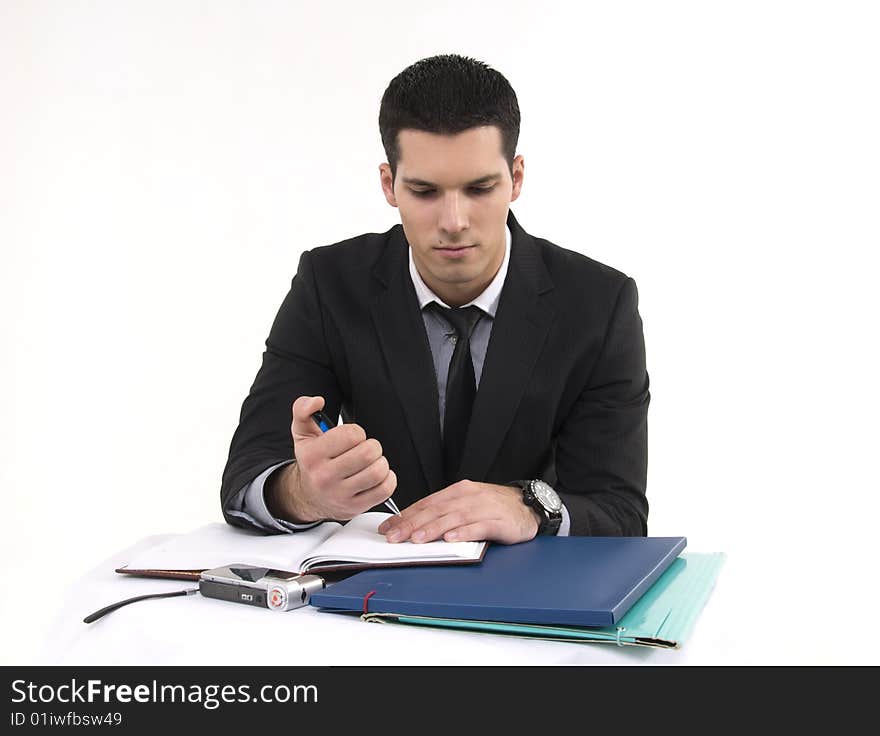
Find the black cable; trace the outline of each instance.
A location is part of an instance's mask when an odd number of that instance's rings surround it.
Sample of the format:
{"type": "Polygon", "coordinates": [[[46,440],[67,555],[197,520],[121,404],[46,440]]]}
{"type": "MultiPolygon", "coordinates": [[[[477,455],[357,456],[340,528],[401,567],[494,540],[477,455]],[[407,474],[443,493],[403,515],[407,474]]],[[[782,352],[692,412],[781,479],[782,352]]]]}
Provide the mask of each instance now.
{"type": "Polygon", "coordinates": [[[169,593],[151,594],[130,598],[105,607],[89,615],[82,620],[87,624],[94,622],[105,615],[125,605],[143,600],[157,598],[167,598],[179,596],[187,596],[199,592],[199,588],[193,588],[169,593]]]}

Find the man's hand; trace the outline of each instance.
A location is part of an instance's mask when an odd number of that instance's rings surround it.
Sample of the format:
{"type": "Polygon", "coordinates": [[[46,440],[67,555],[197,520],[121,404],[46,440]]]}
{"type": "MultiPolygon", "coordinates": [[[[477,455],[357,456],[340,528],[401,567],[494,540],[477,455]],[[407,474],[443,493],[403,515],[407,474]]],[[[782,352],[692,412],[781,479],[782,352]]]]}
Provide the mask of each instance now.
{"type": "Polygon", "coordinates": [[[324,398],[302,396],[293,403],[291,431],[297,463],[287,466],[270,481],[266,495],[269,511],[278,517],[301,523],[326,519],[347,520],[384,502],[396,490],[397,479],[385,457],[380,443],[374,439],[367,439],[364,429],[355,423],[341,424],[323,433],[310,415],[324,407],[324,398]]]}
{"type": "Polygon", "coordinates": [[[521,489],[511,487],[463,480],[420,500],[403,510],[400,515],[389,518],[379,526],[378,530],[390,542],[410,541],[420,543],[442,539],[448,541],[477,541],[486,540],[509,544],[530,540],[536,535],[539,521],[538,514],[523,503],[521,489]]]}

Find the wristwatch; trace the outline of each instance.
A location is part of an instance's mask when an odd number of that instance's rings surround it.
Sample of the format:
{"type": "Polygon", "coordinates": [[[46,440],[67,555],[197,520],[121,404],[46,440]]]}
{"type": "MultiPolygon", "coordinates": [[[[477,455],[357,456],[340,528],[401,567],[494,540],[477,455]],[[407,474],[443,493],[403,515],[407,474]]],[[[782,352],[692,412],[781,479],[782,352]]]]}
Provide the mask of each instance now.
{"type": "Polygon", "coordinates": [[[552,487],[542,480],[538,479],[510,481],[510,485],[516,486],[522,489],[523,501],[526,505],[536,510],[541,518],[537,533],[539,535],[556,535],[560,527],[562,518],[562,500],[552,487]]]}

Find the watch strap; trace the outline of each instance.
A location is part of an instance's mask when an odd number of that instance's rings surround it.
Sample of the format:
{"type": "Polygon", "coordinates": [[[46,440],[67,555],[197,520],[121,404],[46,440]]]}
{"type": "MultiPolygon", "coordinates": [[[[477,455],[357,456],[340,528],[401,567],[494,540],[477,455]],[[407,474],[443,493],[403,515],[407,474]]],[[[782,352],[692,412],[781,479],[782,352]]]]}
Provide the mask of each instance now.
{"type": "Polygon", "coordinates": [[[561,525],[562,517],[561,511],[552,512],[545,507],[535,495],[532,489],[533,479],[509,481],[507,484],[522,489],[524,504],[536,510],[540,518],[537,535],[556,535],[561,525]]]}

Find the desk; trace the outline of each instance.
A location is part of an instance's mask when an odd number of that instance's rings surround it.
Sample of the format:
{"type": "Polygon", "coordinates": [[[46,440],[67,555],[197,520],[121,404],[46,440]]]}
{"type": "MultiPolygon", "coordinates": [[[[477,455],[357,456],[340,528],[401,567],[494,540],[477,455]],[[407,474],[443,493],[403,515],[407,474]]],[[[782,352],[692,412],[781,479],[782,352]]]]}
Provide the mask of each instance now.
{"type": "Polygon", "coordinates": [[[120,609],[88,626],[81,621],[86,615],[113,602],[138,595],[179,590],[198,585],[187,581],[134,578],[112,572],[135,554],[173,535],[152,536],[114,555],[82,577],[67,591],[38,663],[56,665],[289,665],[313,666],[342,665],[542,665],[565,664],[723,664],[738,647],[730,638],[730,628],[721,625],[727,567],[722,569],[718,582],[687,643],[680,650],[654,650],[613,645],[541,641],[480,633],[363,623],[359,618],[321,612],[309,606],[282,613],[204,598],[198,595],[138,602],[120,609]]]}

